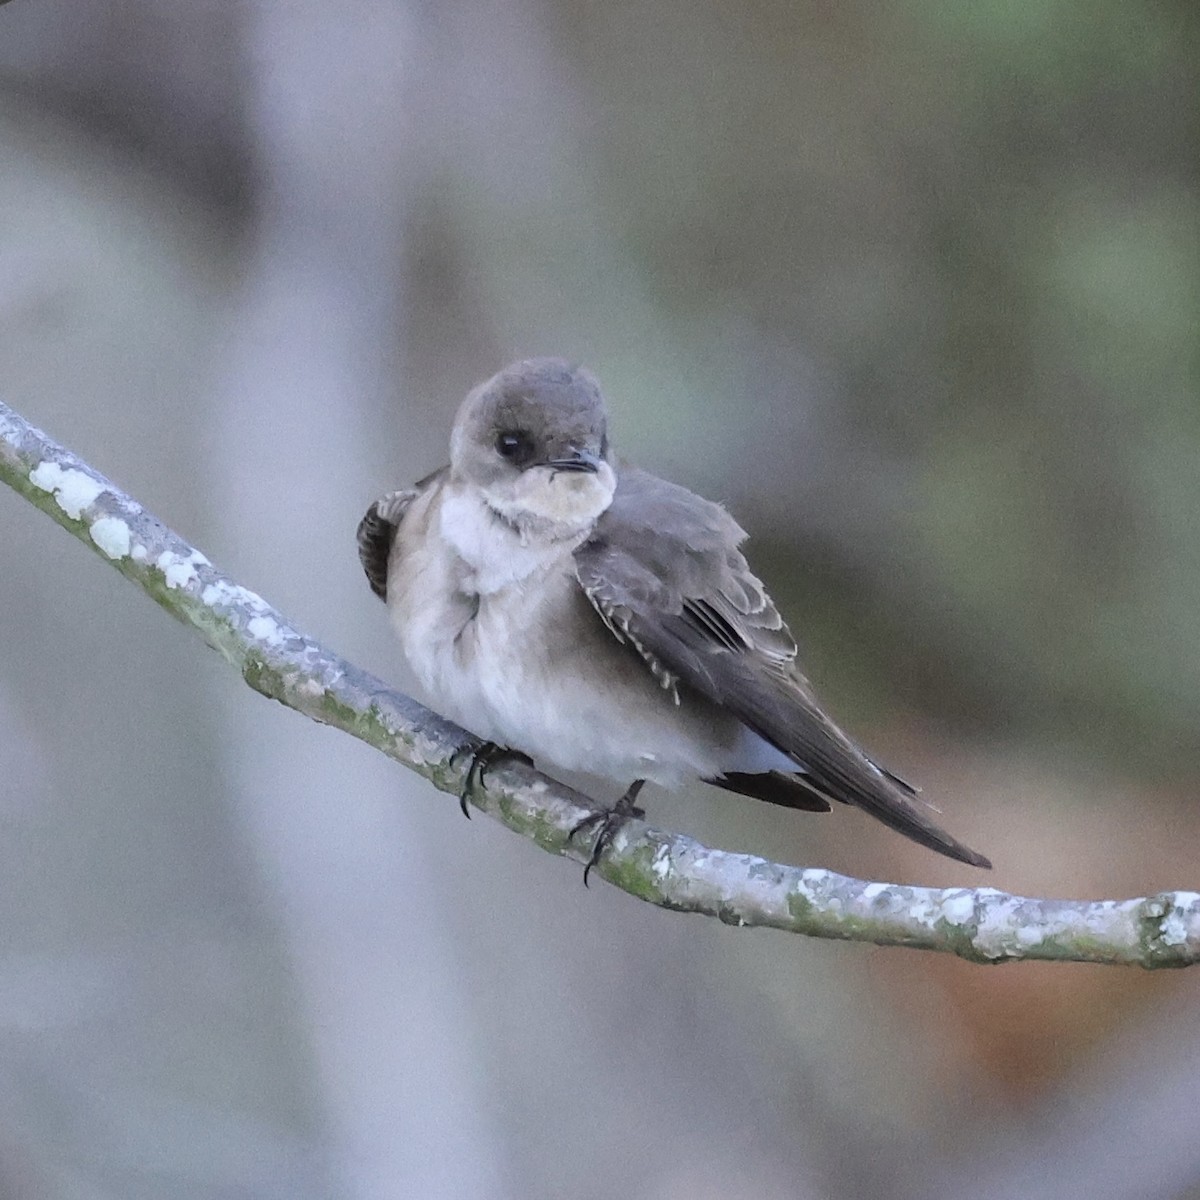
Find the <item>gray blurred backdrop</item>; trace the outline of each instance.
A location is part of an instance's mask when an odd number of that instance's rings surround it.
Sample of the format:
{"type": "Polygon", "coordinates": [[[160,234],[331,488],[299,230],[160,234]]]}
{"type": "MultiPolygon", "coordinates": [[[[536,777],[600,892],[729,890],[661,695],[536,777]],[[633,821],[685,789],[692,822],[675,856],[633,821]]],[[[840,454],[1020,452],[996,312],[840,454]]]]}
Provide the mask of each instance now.
{"type": "MultiPolygon", "coordinates": [[[[752,557],[791,620],[818,688],[842,722],[941,805],[948,827],[997,861],[989,879],[926,853],[851,812],[811,818],[710,791],[649,797],[652,820],[720,845],[869,876],[1082,897],[1200,885],[1200,293],[1200,10],[1193,0],[610,1],[16,0],[0,8],[0,396],[114,479],[307,631],[403,687],[410,681],[355,558],[353,530],[369,500],[442,464],[453,409],[468,387],[517,355],[552,352],[587,362],[608,389],[615,441],[627,456],[727,503],[753,533],[752,557]]],[[[1200,972],[1160,976],[1078,965],[980,968],[935,957],[741,931],[648,908],[481,819],[367,748],[266,702],[109,568],[7,491],[0,495],[0,1197],[88,1199],[641,1198],[652,1200],[1200,1198],[1200,972]]]]}

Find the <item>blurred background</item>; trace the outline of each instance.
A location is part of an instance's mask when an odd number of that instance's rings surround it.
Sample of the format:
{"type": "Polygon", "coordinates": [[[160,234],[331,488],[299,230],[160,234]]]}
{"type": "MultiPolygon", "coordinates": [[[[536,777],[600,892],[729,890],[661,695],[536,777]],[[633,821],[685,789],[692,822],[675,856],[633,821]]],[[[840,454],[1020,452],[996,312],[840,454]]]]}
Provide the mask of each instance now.
{"type": "MultiPolygon", "coordinates": [[[[107,474],[309,633],[403,687],[410,679],[355,557],[354,526],[371,499],[442,464],[453,410],[469,386],[522,354],[561,354],[587,363],[607,387],[615,442],[629,458],[727,503],[754,535],[750,554],[789,617],[818,690],[846,727],[941,806],[946,826],[997,862],[989,878],[934,856],[851,811],[816,819],[715,792],[649,796],[651,820],[721,846],[870,877],[1091,898],[1200,885],[1200,179],[1200,10],[1191,0],[586,2],[16,0],[0,8],[0,397],[107,474]]],[[[1200,1198],[1200,976],[1069,965],[974,966],[940,957],[736,930],[651,909],[547,856],[364,747],[255,696],[203,645],[14,494],[0,501],[0,1198],[643,1198],[653,1200],[1200,1198]]]]}

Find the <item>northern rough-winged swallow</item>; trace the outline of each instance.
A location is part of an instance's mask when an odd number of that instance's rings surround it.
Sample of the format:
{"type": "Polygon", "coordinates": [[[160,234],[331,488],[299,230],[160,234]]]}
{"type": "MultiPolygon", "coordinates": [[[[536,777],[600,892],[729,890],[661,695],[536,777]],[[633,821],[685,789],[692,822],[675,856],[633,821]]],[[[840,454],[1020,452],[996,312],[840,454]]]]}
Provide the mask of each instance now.
{"type": "Polygon", "coordinates": [[[634,803],[645,780],[673,788],[692,778],[779,805],[824,813],[833,801],[855,805],[916,842],[964,863],[987,868],[990,862],[933,824],[908,785],[875,763],[828,718],[796,663],[796,643],[739,549],[746,533],[721,506],[614,458],[608,441],[603,397],[592,374],[560,359],[540,358],[516,362],[473,390],[460,407],[451,435],[450,463],[407,490],[388,494],[371,506],[357,530],[360,557],[371,587],[387,604],[409,662],[436,706],[491,745],[529,754],[559,769],[593,773],[630,786],[600,825],[589,870],[622,819],[639,812],[634,803]]]}

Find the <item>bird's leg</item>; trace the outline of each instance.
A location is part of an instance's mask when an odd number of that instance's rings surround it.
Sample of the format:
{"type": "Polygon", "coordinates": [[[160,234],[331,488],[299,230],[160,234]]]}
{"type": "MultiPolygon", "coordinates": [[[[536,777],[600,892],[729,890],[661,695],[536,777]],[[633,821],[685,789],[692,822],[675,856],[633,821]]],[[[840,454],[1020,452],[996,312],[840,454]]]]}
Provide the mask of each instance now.
{"type": "Polygon", "coordinates": [[[470,819],[468,801],[475,790],[485,786],[485,778],[487,770],[499,762],[519,762],[529,767],[533,767],[534,763],[531,757],[522,752],[491,741],[484,741],[473,754],[462,790],[459,795],[460,805],[463,815],[470,819]]]}
{"type": "Polygon", "coordinates": [[[612,808],[591,813],[573,826],[568,835],[568,841],[573,840],[578,833],[593,826],[598,826],[591,854],[584,870],[584,883],[586,888],[591,869],[597,864],[602,854],[610,845],[615,834],[625,822],[632,818],[641,819],[645,816],[644,810],[637,806],[635,802],[646,780],[636,778],[612,808]]]}

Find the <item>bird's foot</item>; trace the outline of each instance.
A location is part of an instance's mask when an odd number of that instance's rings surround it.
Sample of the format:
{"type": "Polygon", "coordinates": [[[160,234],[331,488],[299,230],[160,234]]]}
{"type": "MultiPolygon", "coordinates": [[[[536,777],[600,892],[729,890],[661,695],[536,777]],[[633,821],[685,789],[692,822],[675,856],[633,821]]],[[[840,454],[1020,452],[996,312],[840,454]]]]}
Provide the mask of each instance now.
{"type": "Polygon", "coordinates": [[[486,740],[474,753],[459,797],[462,814],[470,819],[468,801],[476,789],[485,786],[485,777],[488,770],[497,763],[506,762],[518,762],[532,768],[534,764],[533,759],[523,752],[486,740]]]}
{"type": "Polygon", "coordinates": [[[642,778],[633,782],[612,808],[591,813],[573,826],[568,835],[568,841],[573,840],[581,831],[598,826],[593,844],[592,851],[584,870],[584,883],[586,888],[591,869],[596,866],[605,850],[609,847],[616,833],[630,818],[643,819],[645,815],[644,810],[636,805],[636,800],[645,782],[642,778]]]}

